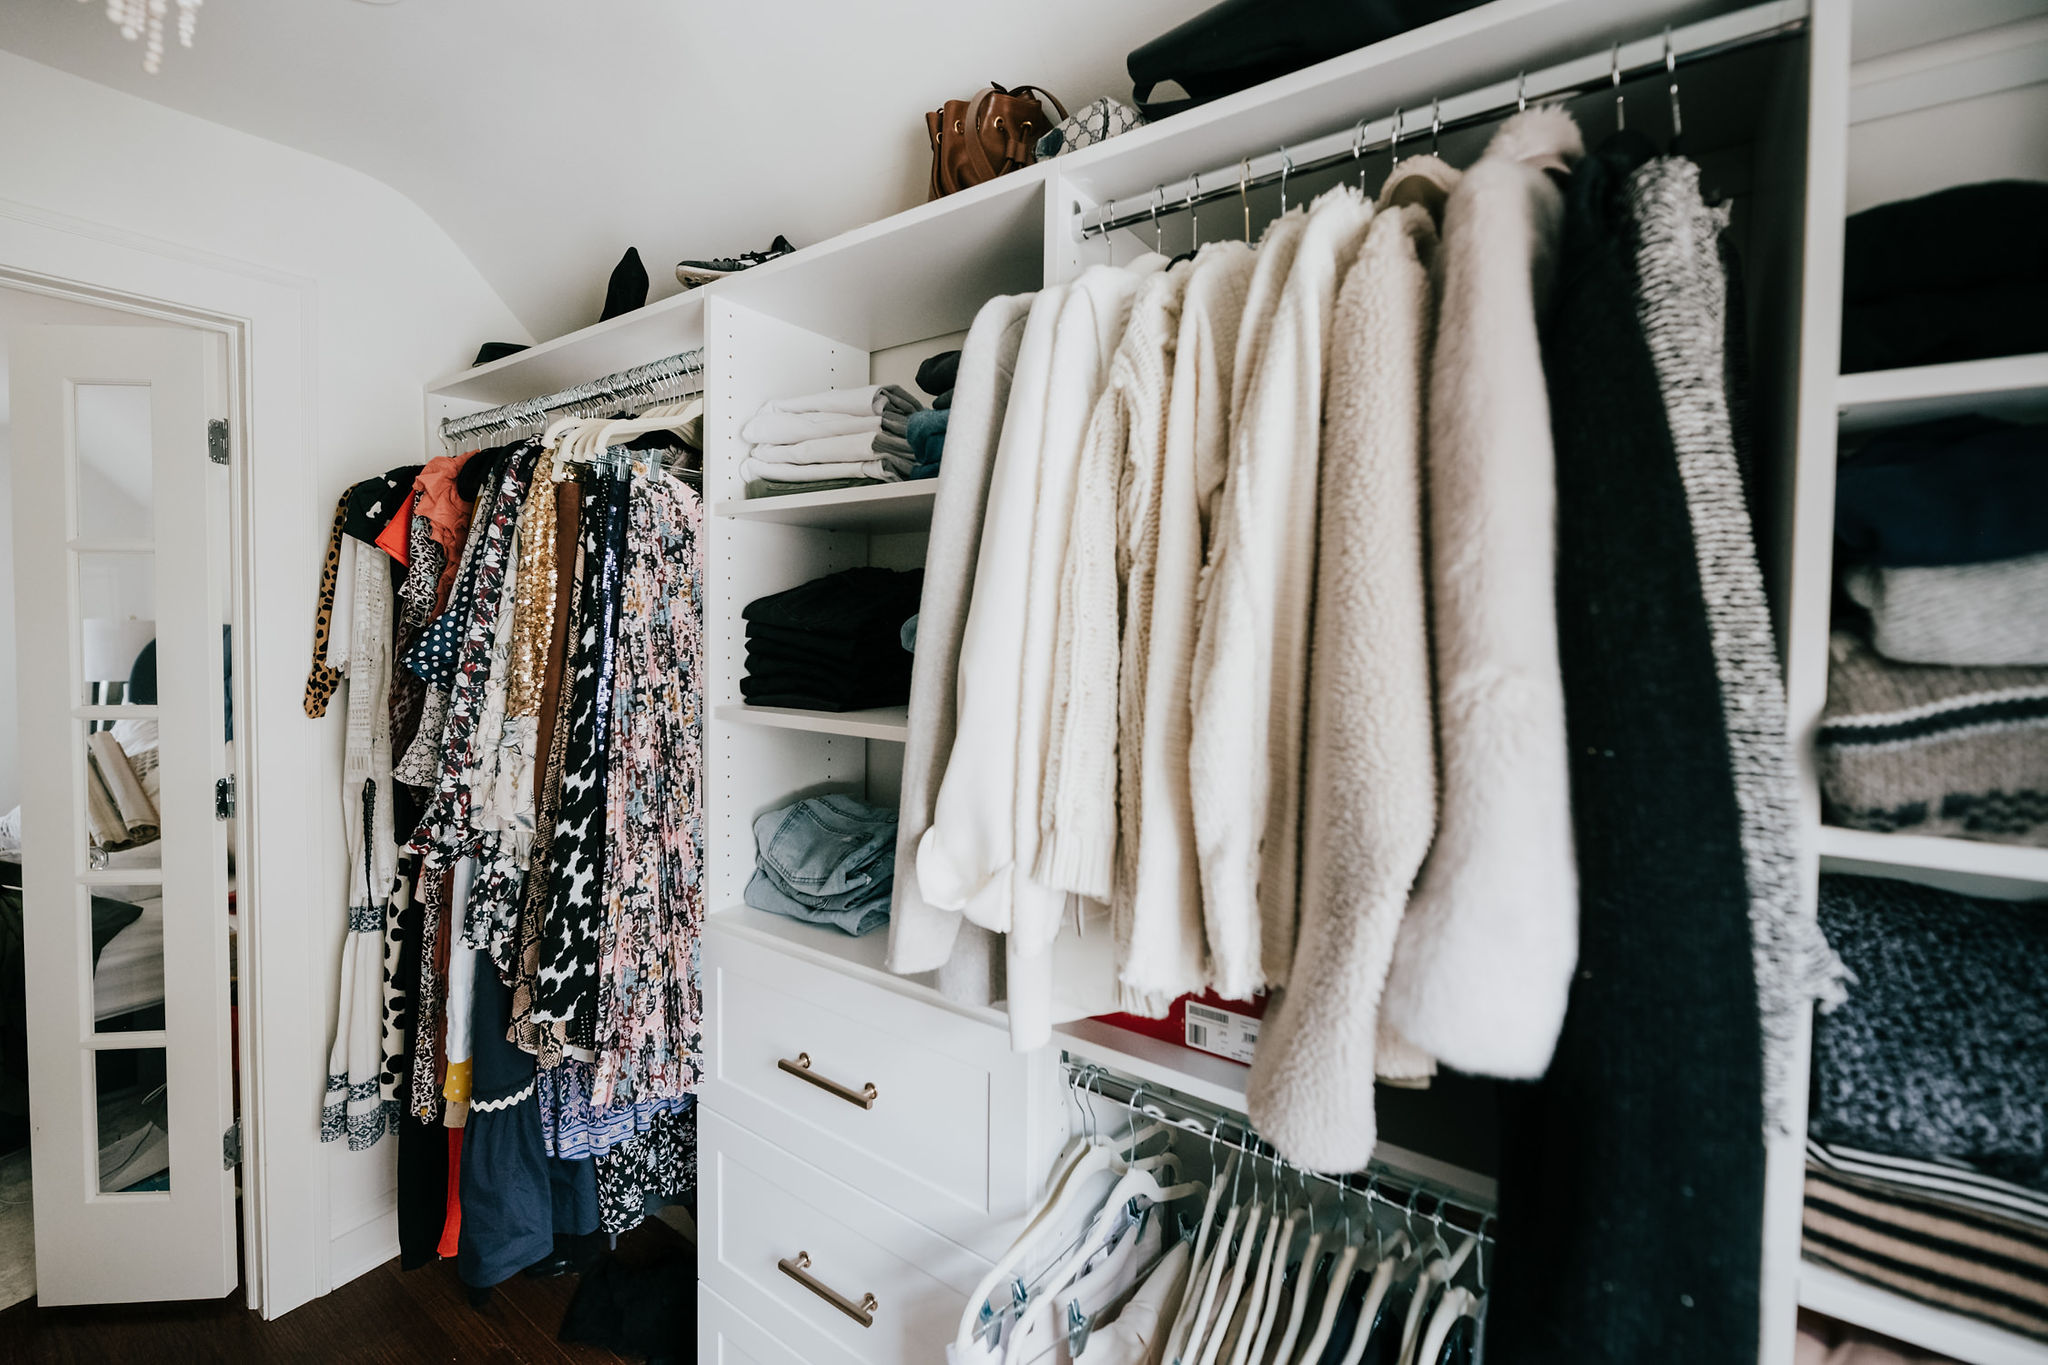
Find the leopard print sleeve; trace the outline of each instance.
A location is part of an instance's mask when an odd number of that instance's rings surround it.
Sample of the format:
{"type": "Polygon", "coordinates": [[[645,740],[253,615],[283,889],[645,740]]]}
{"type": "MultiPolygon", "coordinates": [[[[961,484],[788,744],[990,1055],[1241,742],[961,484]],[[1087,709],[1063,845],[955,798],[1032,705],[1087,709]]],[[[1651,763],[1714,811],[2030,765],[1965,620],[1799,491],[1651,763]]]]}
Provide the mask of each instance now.
{"type": "Polygon", "coordinates": [[[312,656],[304,700],[304,711],[309,718],[323,718],[342,677],[340,670],[327,662],[332,613],[335,603],[341,546],[348,509],[348,499],[345,493],[337,505],[325,556],[316,610],[312,656]]]}

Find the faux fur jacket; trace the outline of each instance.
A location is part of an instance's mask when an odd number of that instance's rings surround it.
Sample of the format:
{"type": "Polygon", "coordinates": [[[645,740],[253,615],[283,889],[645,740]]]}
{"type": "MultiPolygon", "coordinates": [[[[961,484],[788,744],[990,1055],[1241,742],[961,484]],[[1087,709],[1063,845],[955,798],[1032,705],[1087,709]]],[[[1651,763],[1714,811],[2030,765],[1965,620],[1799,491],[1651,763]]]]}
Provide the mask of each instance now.
{"type": "Polygon", "coordinates": [[[1550,416],[1536,321],[1552,281],[1564,203],[1556,176],[1582,154],[1581,134],[1561,109],[1530,109],[1505,123],[1445,205],[1443,252],[1444,284],[1430,397],[1428,490],[1432,625],[1441,785],[1438,830],[1403,924],[1383,1008],[1397,1032],[1450,1066],[1471,1073],[1512,1078],[1540,1077],[1554,1050],[1576,961],[1578,906],[1554,592],[1555,494],[1550,416]]]}
{"type": "Polygon", "coordinates": [[[1381,1043],[1380,999],[1407,899],[1436,827],[1436,781],[1422,525],[1424,402],[1435,328],[1439,211],[1460,174],[1433,156],[1406,161],[1382,191],[1380,212],[1339,292],[1330,347],[1315,553],[1314,646],[1308,678],[1299,932],[1286,990],[1263,1028],[1247,1092],[1252,1121],[1289,1159],[1317,1170],[1362,1170],[1376,1145],[1374,1075],[1427,1073],[1427,1061],[1381,1043]]]}

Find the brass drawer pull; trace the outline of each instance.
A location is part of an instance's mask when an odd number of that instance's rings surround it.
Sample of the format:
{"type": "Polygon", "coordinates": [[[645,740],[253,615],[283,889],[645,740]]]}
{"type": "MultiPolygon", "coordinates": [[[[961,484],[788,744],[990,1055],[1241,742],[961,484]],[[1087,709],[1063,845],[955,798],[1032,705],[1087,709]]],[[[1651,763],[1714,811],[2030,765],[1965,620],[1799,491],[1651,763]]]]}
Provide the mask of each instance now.
{"type": "Polygon", "coordinates": [[[868,1083],[859,1091],[813,1072],[810,1058],[806,1052],[798,1054],[796,1060],[778,1059],[779,1069],[806,1081],[852,1104],[872,1110],[878,1097],[878,1090],[872,1082],[868,1083]]]}
{"type": "Polygon", "coordinates": [[[873,1316],[880,1305],[872,1293],[864,1294],[859,1303],[855,1303],[836,1291],[826,1286],[807,1272],[811,1262],[807,1252],[799,1251],[795,1258],[782,1258],[777,1263],[781,1271],[858,1323],[865,1328],[872,1328],[873,1316]]]}

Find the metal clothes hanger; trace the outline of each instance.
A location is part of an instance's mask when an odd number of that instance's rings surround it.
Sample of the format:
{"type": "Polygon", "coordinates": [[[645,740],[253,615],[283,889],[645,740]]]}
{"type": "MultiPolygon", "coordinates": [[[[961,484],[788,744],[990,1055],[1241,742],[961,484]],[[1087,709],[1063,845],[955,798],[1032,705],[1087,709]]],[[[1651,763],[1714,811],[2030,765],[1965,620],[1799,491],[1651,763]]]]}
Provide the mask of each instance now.
{"type": "Polygon", "coordinates": [[[1163,198],[1163,184],[1156,184],[1153,202],[1150,209],[1152,225],[1155,233],[1155,254],[1163,255],[1163,236],[1159,221],[1159,212],[1163,198]]]}
{"type": "Polygon", "coordinates": [[[1359,188],[1362,195],[1366,193],[1366,176],[1363,161],[1363,145],[1367,121],[1361,118],[1354,127],[1351,152],[1354,164],[1358,166],[1359,176],[1359,188]]]}
{"type": "Polygon", "coordinates": [[[1676,72],[1676,58],[1673,45],[1671,28],[1667,25],[1664,31],[1664,62],[1668,83],[1672,128],[1670,150],[1676,153],[1683,131],[1678,82],[1676,72]]]}
{"type": "Polygon", "coordinates": [[[1616,131],[1624,131],[1626,127],[1625,116],[1625,98],[1621,90],[1622,75],[1619,60],[1620,43],[1616,41],[1611,50],[1611,85],[1615,99],[1616,131]]]}
{"type": "Polygon", "coordinates": [[[1283,218],[1287,211],[1287,180],[1293,169],[1293,162],[1284,145],[1279,149],[1283,161],[1279,181],[1279,204],[1280,214],[1283,218]]]}
{"type": "Polygon", "coordinates": [[[1435,156],[1439,154],[1439,139],[1441,127],[1440,100],[1433,97],[1432,102],[1431,129],[1431,142],[1430,155],[1435,156]]]}
{"type": "Polygon", "coordinates": [[[1241,158],[1239,182],[1239,186],[1243,215],[1243,228],[1244,240],[1248,245],[1251,241],[1251,219],[1248,195],[1248,183],[1250,176],[1250,168],[1249,157],[1241,158]]]}
{"type": "Polygon", "coordinates": [[[1403,109],[1397,105],[1392,117],[1392,126],[1390,136],[1390,150],[1391,156],[1390,173],[1400,162],[1399,146],[1403,129],[1403,109]]]}

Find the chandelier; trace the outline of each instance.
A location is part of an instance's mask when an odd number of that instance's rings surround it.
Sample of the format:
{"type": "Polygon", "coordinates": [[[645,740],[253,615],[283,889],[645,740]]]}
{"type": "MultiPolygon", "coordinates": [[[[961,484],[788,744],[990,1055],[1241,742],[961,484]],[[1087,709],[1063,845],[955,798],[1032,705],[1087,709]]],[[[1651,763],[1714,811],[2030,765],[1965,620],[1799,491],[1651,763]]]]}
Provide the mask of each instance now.
{"type": "MultiPolygon", "coordinates": [[[[109,21],[118,26],[124,38],[132,41],[145,40],[143,70],[148,74],[157,74],[160,70],[165,44],[165,22],[172,0],[106,0],[106,15],[109,21]]],[[[204,0],[175,0],[177,7],[177,32],[179,44],[186,48],[192,48],[198,10],[204,0]]]]}

